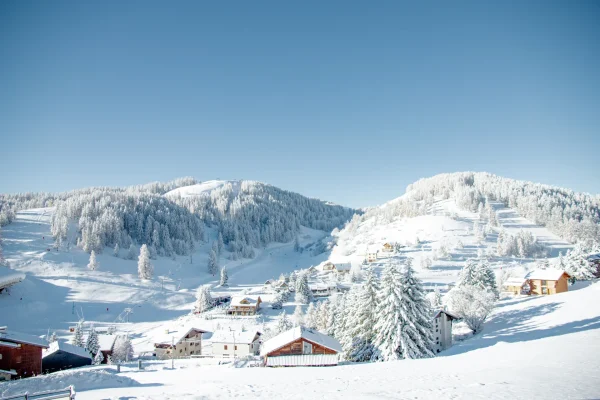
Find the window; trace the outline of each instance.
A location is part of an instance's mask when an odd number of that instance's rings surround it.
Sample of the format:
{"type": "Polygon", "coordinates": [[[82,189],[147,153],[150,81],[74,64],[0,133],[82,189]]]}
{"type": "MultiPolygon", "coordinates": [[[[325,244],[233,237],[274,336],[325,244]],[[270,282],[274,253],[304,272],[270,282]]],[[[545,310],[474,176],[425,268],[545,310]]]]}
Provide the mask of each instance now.
{"type": "Polygon", "coordinates": [[[303,354],[312,354],[312,344],[307,342],[303,342],[303,354]]]}
{"type": "Polygon", "coordinates": [[[182,353],[182,349],[180,349],[180,355],[182,353]]]}
{"type": "Polygon", "coordinates": [[[440,330],[436,328],[436,330],[434,331],[438,332],[440,330]]]}
{"type": "Polygon", "coordinates": [[[541,283],[542,286],[547,286],[547,281],[546,280],[542,280],[541,283]]]}
{"type": "Polygon", "coordinates": [[[236,344],[234,347],[234,350],[237,350],[238,348],[236,344]]]}
{"type": "Polygon", "coordinates": [[[22,361],[22,357],[21,355],[17,355],[15,358],[15,362],[17,363],[21,363],[22,361]]]}
{"type": "Polygon", "coordinates": [[[228,346],[226,345],[224,345],[224,350],[227,350],[228,348],[228,346]]]}

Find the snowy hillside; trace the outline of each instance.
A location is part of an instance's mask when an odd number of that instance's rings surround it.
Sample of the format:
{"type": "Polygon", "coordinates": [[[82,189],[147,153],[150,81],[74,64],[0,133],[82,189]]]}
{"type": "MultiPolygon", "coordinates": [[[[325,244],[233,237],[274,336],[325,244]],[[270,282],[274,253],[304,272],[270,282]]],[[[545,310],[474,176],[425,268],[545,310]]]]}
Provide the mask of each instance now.
{"type": "Polygon", "coordinates": [[[600,388],[596,374],[600,366],[600,358],[592,356],[600,353],[600,283],[576,285],[570,292],[548,297],[528,297],[505,300],[500,303],[482,334],[460,343],[433,359],[407,360],[384,363],[368,363],[325,368],[293,368],[267,369],[259,368],[235,368],[232,364],[216,365],[208,360],[175,360],[175,370],[170,370],[170,361],[147,363],[144,371],[140,371],[132,364],[117,375],[113,367],[84,368],[0,385],[0,393],[6,395],[20,392],[63,387],[70,382],[80,391],[77,398],[88,399],[127,398],[160,399],[195,399],[199,397],[210,399],[242,397],[252,399],[281,398],[297,399],[316,398],[341,399],[355,398],[368,399],[394,398],[405,399],[524,399],[528,398],[571,399],[597,398],[600,388]]]}
{"type": "Polygon", "coordinates": [[[181,198],[189,197],[206,195],[210,195],[210,192],[216,189],[228,184],[232,186],[234,194],[235,193],[239,192],[239,188],[241,184],[241,181],[210,180],[198,184],[187,186],[180,187],[170,191],[163,196],[170,197],[183,197],[181,198]]]}

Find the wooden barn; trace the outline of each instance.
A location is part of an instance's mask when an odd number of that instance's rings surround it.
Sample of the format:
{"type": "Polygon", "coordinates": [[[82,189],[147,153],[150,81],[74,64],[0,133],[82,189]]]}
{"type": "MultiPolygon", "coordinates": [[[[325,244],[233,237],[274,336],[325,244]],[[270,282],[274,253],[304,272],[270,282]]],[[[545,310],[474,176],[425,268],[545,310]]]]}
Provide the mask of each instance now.
{"type": "Polygon", "coordinates": [[[50,347],[42,352],[42,369],[44,373],[48,373],[73,368],[90,365],[92,364],[92,359],[90,353],[83,348],[64,342],[55,341],[48,346],[50,347]]]}
{"type": "Polygon", "coordinates": [[[38,375],[42,373],[42,350],[49,346],[46,341],[35,336],[15,332],[7,330],[4,326],[0,330],[0,378],[5,380],[10,379],[23,378],[38,375]]]}
{"type": "Polygon", "coordinates": [[[342,350],[340,343],[334,338],[314,330],[303,327],[295,327],[276,336],[264,343],[261,352],[266,366],[273,367],[314,366],[332,366],[338,364],[338,355],[342,350]]]}
{"type": "Polygon", "coordinates": [[[531,294],[542,295],[550,295],[568,291],[568,280],[571,276],[569,274],[562,270],[547,268],[549,269],[537,269],[531,272],[526,276],[529,286],[531,294]]]}

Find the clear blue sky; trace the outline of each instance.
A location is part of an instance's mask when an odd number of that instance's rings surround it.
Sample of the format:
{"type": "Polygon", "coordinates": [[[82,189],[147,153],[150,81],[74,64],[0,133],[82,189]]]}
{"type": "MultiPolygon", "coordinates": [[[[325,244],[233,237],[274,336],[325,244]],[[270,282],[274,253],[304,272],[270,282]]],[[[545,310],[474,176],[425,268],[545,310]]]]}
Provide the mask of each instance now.
{"type": "Polygon", "coordinates": [[[172,2],[140,1],[5,1],[0,2],[0,192],[68,190],[87,186],[136,184],[190,175],[200,179],[255,179],[307,195],[353,206],[375,205],[399,196],[411,181],[443,172],[478,170],[600,194],[600,2],[584,1],[411,2],[289,1],[172,2]]]}

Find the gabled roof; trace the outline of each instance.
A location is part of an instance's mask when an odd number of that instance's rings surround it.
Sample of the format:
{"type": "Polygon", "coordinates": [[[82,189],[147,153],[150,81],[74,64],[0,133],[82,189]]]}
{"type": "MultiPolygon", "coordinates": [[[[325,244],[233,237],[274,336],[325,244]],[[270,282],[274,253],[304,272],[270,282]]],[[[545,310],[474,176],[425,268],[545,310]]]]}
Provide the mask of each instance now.
{"type": "Polygon", "coordinates": [[[48,344],[46,340],[35,336],[22,333],[5,330],[0,330],[0,341],[7,342],[19,343],[23,344],[27,344],[44,348],[48,348],[48,344]]]}
{"type": "Polygon", "coordinates": [[[438,311],[434,312],[433,319],[437,318],[441,313],[445,314],[452,319],[461,319],[461,318],[454,314],[446,310],[436,310],[438,311]]]}
{"type": "Polygon", "coordinates": [[[193,331],[197,331],[202,333],[208,333],[208,331],[201,329],[193,327],[186,327],[176,330],[170,330],[169,332],[159,336],[155,342],[157,344],[166,344],[171,345],[173,340],[176,344],[179,343],[193,331]]]}
{"type": "Polygon", "coordinates": [[[114,335],[103,334],[99,334],[98,336],[99,350],[102,351],[112,351],[115,341],[119,335],[114,334],[114,335]]]}
{"type": "Polygon", "coordinates": [[[233,296],[231,300],[230,306],[255,306],[258,302],[259,299],[262,303],[262,300],[260,300],[260,296],[256,298],[254,298],[246,296],[233,296]]]}
{"type": "Polygon", "coordinates": [[[14,369],[8,370],[4,370],[0,369],[0,373],[2,373],[12,375],[17,375],[16,369],[15,371],[14,369]]]}
{"type": "Polygon", "coordinates": [[[337,284],[335,283],[329,283],[329,284],[321,282],[310,284],[309,285],[310,290],[314,291],[315,290],[330,290],[337,289],[337,284]]]}
{"type": "Polygon", "coordinates": [[[60,351],[76,355],[80,357],[91,359],[90,353],[85,349],[81,347],[77,346],[64,342],[55,341],[50,344],[49,348],[42,352],[42,358],[47,357],[59,351],[60,351]]]}
{"type": "Polygon", "coordinates": [[[210,339],[214,343],[227,343],[246,344],[250,344],[254,342],[260,334],[258,331],[237,331],[221,330],[219,331],[215,331],[210,339]]]}
{"type": "Polygon", "coordinates": [[[523,277],[511,277],[505,281],[503,285],[504,286],[522,286],[527,282],[527,278],[523,277]]]}
{"type": "Polygon", "coordinates": [[[264,343],[261,351],[261,355],[266,355],[284,346],[301,338],[306,339],[306,340],[330,349],[339,353],[342,349],[340,343],[334,338],[314,330],[303,327],[296,327],[284,332],[283,332],[264,343]]]}
{"type": "Polygon", "coordinates": [[[526,278],[530,280],[549,280],[554,281],[558,280],[565,274],[570,277],[570,275],[563,270],[549,268],[545,269],[537,269],[528,273],[526,278]]]}

